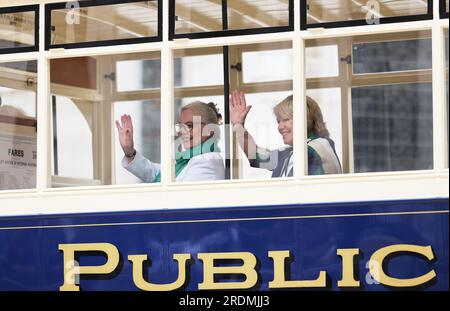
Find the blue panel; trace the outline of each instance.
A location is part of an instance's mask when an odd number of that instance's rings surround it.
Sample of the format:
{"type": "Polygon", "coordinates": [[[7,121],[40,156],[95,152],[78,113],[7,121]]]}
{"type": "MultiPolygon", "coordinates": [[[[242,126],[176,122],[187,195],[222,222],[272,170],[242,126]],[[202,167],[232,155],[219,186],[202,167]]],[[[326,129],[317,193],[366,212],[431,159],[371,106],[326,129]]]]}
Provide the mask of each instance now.
{"type": "MultiPolygon", "coordinates": [[[[329,277],[329,286],[335,290],[341,277],[342,261],[335,251],[342,248],[359,248],[361,252],[358,276],[364,290],[386,290],[385,286],[366,281],[368,270],[366,264],[372,254],[380,248],[395,244],[432,245],[436,259],[432,264],[420,257],[402,255],[389,260],[387,271],[391,276],[399,278],[413,278],[424,274],[434,268],[438,277],[424,288],[430,290],[448,290],[449,278],[449,245],[448,199],[433,199],[429,200],[281,206],[245,207],[187,210],[53,216],[0,218],[0,290],[58,290],[63,283],[63,255],[58,249],[58,244],[79,243],[112,243],[120,250],[122,265],[110,276],[82,277],[80,285],[83,290],[137,290],[132,278],[132,267],[126,256],[137,254],[149,254],[150,262],[147,280],[154,283],[170,283],[176,280],[178,271],[176,262],[172,259],[174,253],[191,253],[194,260],[190,268],[191,275],[185,289],[196,290],[203,279],[203,263],[197,259],[197,253],[226,252],[252,252],[259,260],[258,270],[261,282],[257,289],[267,290],[269,282],[273,280],[273,261],[268,258],[268,251],[281,250],[290,250],[294,257],[290,270],[293,279],[316,279],[321,271],[326,271],[329,277]]],[[[106,260],[100,254],[84,254],[79,257],[80,265],[102,265],[106,260]]]]}

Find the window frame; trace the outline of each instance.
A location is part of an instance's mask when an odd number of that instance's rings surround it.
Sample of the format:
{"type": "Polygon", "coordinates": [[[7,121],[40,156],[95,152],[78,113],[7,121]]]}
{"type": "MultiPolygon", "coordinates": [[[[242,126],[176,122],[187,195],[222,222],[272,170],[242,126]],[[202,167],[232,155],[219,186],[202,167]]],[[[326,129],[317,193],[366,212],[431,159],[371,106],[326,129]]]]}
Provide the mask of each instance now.
{"type": "MultiPolygon", "coordinates": [[[[368,26],[366,20],[358,20],[342,21],[328,22],[313,24],[308,24],[307,13],[308,4],[308,0],[301,0],[301,30],[305,30],[317,28],[336,28],[347,27],[364,26],[368,26]]],[[[427,13],[425,14],[412,15],[392,17],[384,17],[379,19],[380,23],[378,24],[387,24],[416,21],[429,20],[433,20],[433,0],[427,0],[427,13]]]]}
{"type": "MultiPolygon", "coordinates": [[[[65,49],[73,49],[93,47],[116,46],[143,43],[148,43],[162,41],[163,35],[163,17],[162,0],[151,0],[153,1],[157,1],[158,5],[158,19],[157,36],[137,38],[119,39],[114,39],[99,41],[90,41],[73,43],[55,44],[51,44],[52,30],[51,15],[53,10],[61,9],[65,9],[68,2],[49,3],[45,5],[45,50],[58,49],[62,48],[65,49]]],[[[95,7],[119,4],[122,4],[138,2],[145,2],[140,0],[86,0],[78,2],[81,8],[88,7],[95,7]]]]}
{"type": "Polygon", "coordinates": [[[14,47],[10,48],[0,49],[0,54],[6,54],[21,53],[34,52],[39,51],[40,43],[39,29],[40,21],[40,17],[39,4],[29,5],[9,7],[0,7],[0,14],[24,13],[25,12],[34,12],[35,16],[34,31],[34,46],[18,47],[14,47]]]}
{"type": "Polygon", "coordinates": [[[294,4],[294,0],[288,0],[289,20],[288,26],[268,27],[260,28],[238,29],[228,29],[228,11],[227,0],[222,0],[222,30],[218,31],[202,32],[188,33],[178,34],[175,32],[176,0],[169,0],[169,40],[172,41],[178,39],[190,39],[211,38],[235,36],[276,33],[294,31],[294,13],[295,9],[294,4]]]}

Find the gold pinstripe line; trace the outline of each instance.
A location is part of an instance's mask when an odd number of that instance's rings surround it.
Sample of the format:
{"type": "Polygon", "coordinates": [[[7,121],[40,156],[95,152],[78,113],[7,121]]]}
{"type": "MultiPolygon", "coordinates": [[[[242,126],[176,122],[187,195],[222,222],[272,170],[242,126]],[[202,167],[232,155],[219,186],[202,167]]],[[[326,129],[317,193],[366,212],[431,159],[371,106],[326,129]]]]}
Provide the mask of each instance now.
{"type": "Polygon", "coordinates": [[[328,218],[358,217],[373,216],[383,216],[406,215],[436,214],[442,214],[449,213],[448,209],[447,211],[430,211],[387,213],[373,213],[351,214],[321,215],[299,216],[273,217],[247,218],[223,219],[188,220],[172,221],[139,222],[119,223],[90,224],[70,225],[39,226],[19,227],[0,227],[0,231],[15,230],[44,229],[71,228],[100,227],[115,226],[138,225],[149,225],[172,224],[201,223],[229,222],[246,221],[271,220],[280,220],[303,219],[328,218]]]}

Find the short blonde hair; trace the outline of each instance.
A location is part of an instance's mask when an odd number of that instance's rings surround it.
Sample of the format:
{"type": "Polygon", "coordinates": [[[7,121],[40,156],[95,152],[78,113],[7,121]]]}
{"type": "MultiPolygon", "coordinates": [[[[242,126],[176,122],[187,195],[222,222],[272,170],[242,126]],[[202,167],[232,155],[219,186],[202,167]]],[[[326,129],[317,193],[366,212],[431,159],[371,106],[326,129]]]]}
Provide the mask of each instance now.
{"type": "MultiPolygon", "coordinates": [[[[329,137],[329,132],[323,119],[323,116],[320,107],[315,100],[308,96],[306,98],[307,109],[308,131],[308,136],[313,133],[320,137],[329,137]]],[[[293,119],[293,95],[290,95],[278,104],[273,109],[274,113],[278,119],[293,119]]]]}
{"type": "Polygon", "coordinates": [[[273,109],[273,111],[275,115],[278,119],[293,119],[293,95],[290,95],[282,101],[276,105],[273,109]]]}

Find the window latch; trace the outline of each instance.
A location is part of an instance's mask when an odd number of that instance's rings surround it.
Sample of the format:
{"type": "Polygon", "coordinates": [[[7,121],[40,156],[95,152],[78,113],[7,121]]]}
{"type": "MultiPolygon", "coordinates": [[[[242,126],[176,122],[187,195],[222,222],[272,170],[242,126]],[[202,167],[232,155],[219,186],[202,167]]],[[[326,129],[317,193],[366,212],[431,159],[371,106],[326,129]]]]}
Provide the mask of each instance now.
{"type": "Polygon", "coordinates": [[[239,62],[235,65],[231,65],[230,68],[233,69],[234,69],[240,72],[242,71],[242,63],[239,62]]]}
{"type": "Polygon", "coordinates": [[[117,81],[116,80],[116,73],[114,72],[112,72],[109,74],[104,75],[104,78],[107,79],[111,80],[113,82],[117,81]]]}
{"type": "Polygon", "coordinates": [[[351,55],[347,55],[346,57],[342,57],[341,56],[340,61],[344,62],[349,65],[352,64],[352,59],[351,55]]]}

